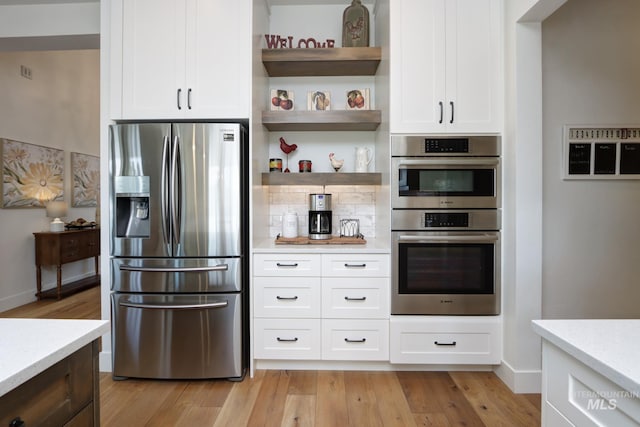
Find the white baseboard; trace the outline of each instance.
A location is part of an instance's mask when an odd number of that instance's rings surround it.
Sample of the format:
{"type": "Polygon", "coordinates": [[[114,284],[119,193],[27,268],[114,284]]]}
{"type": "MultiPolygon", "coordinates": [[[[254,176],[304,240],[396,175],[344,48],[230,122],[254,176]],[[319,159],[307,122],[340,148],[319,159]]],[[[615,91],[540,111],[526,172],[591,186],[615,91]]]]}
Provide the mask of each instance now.
{"type": "Polygon", "coordinates": [[[35,286],[33,290],[24,291],[18,294],[13,295],[0,299],[0,313],[20,306],[34,302],[38,299],[35,296],[36,291],[35,286]]]}
{"type": "Polygon", "coordinates": [[[518,371],[502,360],[502,364],[496,367],[494,371],[499,378],[515,393],[541,393],[542,374],[541,370],[525,371],[518,371]]]}

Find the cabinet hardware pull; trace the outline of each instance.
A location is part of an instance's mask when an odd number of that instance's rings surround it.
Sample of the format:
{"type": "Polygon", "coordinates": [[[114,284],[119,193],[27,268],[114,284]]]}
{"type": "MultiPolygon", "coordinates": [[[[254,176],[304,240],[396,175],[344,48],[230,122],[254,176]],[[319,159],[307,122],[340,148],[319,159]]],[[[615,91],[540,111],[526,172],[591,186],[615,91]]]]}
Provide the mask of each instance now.
{"type": "Polygon", "coordinates": [[[298,340],[298,338],[297,337],[290,339],[283,338],[277,337],[277,341],[280,342],[297,342],[298,340]]]}
{"type": "Polygon", "coordinates": [[[437,341],[434,341],[434,344],[440,346],[454,346],[456,345],[456,341],[455,341],[448,343],[441,343],[437,341]]]}
{"type": "Polygon", "coordinates": [[[440,115],[439,124],[442,124],[443,122],[443,115],[444,113],[443,102],[440,101],[439,103],[440,111],[440,115]]]}
{"type": "Polygon", "coordinates": [[[362,343],[366,342],[366,338],[359,339],[353,340],[355,339],[344,338],[345,342],[350,343],[362,343]]]}
{"type": "Polygon", "coordinates": [[[366,267],[366,263],[358,264],[353,264],[345,263],[344,266],[346,268],[364,268],[366,267]]]}
{"type": "Polygon", "coordinates": [[[294,301],[298,299],[298,296],[288,297],[286,297],[276,296],[276,299],[279,300],[294,300],[294,301]]]}
{"type": "Polygon", "coordinates": [[[298,266],[298,263],[293,263],[289,264],[285,263],[277,263],[275,264],[279,267],[285,267],[294,268],[298,266]]]}
{"type": "Polygon", "coordinates": [[[450,101],[451,111],[451,117],[450,122],[451,124],[454,123],[454,102],[452,101],[450,101]]]}
{"type": "Polygon", "coordinates": [[[181,110],[181,93],[182,89],[180,88],[178,89],[177,90],[177,106],[178,110],[181,110]]]}
{"type": "Polygon", "coordinates": [[[345,296],[344,299],[348,301],[365,301],[366,299],[366,297],[355,297],[357,298],[345,296]]]}
{"type": "Polygon", "coordinates": [[[192,89],[190,88],[188,89],[187,98],[187,105],[189,110],[193,109],[192,108],[191,103],[191,97],[192,89]]]}

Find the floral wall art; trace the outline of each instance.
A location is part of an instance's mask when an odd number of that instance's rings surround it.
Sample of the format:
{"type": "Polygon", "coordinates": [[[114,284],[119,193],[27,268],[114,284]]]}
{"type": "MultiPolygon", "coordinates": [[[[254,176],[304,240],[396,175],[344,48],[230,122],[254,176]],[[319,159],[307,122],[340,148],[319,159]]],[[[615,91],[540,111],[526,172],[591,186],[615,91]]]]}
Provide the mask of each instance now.
{"type": "Polygon", "coordinates": [[[0,139],[0,154],[2,161],[2,208],[44,207],[46,202],[53,200],[63,200],[64,180],[64,155],[62,150],[6,139],[0,139]]]}
{"type": "Polygon", "coordinates": [[[100,185],[99,168],[99,157],[78,153],[71,152],[71,166],[73,182],[72,197],[72,207],[95,207],[99,198],[100,185]]]}

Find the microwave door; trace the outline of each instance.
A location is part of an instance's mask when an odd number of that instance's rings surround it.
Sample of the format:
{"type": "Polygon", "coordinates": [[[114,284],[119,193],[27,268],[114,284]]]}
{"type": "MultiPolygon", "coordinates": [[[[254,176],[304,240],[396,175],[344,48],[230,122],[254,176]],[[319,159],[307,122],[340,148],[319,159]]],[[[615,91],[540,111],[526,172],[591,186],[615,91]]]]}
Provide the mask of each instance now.
{"type": "Polygon", "coordinates": [[[110,217],[112,255],[117,256],[144,257],[166,257],[171,256],[169,237],[171,233],[170,225],[167,220],[167,168],[170,155],[169,150],[170,125],[161,123],[146,123],[142,124],[119,124],[110,126],[110,169],[111,219],[110,217]]]}
{"type": "Polygon", "coordinates": [[[241,186],[242,132],[239,124],[208,123],[179,123],[173,125],[174,143],[174,157],[177,173],[172,180],[174,199],[172,215],[175,233],[174,257],[213,257],[220,256],[229,257],[241,255],[241,219],[243,214],[241,186]]]}

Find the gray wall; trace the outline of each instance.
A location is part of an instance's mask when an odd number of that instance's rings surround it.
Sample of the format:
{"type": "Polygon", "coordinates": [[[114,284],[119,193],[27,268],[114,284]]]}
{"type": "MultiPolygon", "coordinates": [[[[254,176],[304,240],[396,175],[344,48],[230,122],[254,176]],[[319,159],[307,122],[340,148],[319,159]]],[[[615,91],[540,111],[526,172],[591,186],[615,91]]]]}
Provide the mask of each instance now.
{"type": "Polygon", "coordinates": [[[640,3],[636,0],[570,0],[543,23],[542,53],[543,75],[543,177],[543,278],[542,313],[544,318],[623,318],[640,317],[640,181],[562,181],[562,127],[566,124],[623,125],[640,125],[640,3]]]}

